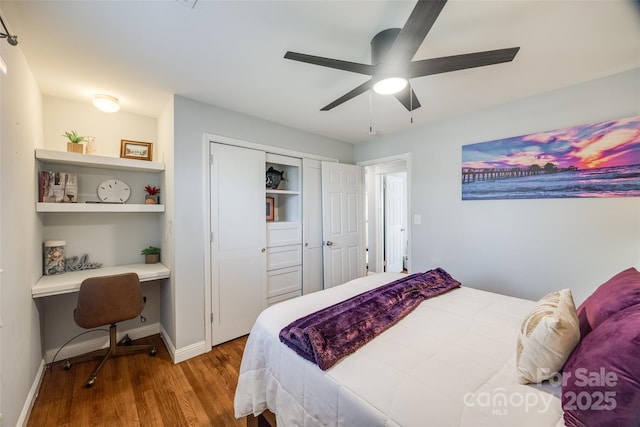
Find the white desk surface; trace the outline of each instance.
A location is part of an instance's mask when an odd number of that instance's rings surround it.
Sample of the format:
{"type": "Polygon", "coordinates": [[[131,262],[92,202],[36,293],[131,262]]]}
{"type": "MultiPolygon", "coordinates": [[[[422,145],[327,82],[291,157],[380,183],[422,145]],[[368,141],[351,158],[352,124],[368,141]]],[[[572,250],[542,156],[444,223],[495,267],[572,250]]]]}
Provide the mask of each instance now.
{"type": "Polygon", "coordinates": [[[57,275],[43,276],[32,288],[32,297],[36,298],[75,292],[79,290],[81,283],[85,278],[133,272],[137,273],[141,282],[156,280],[170,277],[170,271],[168,267],[161,263],[154,264],[135,264],[106,267],[95,269],[67,272],[57,275]]]}

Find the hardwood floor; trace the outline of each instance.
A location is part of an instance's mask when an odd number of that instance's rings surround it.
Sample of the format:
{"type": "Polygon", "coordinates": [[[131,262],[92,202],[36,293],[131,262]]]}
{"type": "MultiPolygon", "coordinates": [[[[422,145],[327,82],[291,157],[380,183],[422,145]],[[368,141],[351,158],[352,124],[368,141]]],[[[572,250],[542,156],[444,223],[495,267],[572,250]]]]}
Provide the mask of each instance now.
{"type": "Polygon", "coordinates": [[[165,426],[169,427],[186,426],[246,426],[245,419],[236,420],[234,416],[233,401],[242,355],[246,342],[246,336],[215,347],[208,353],[174,365],[159,334],[133,342],[146,343],[153,341],[159,351],[154,358],[145,353],[119,357],[109,360],[98,374],[98,378],[93,388],[85,388],[84,383],[95,366],[93,361],[73,365],[69,371],[63,370],[64,361],[57,362],[47,370],[28,422],[27,427],[64,426],[165,426]]]}

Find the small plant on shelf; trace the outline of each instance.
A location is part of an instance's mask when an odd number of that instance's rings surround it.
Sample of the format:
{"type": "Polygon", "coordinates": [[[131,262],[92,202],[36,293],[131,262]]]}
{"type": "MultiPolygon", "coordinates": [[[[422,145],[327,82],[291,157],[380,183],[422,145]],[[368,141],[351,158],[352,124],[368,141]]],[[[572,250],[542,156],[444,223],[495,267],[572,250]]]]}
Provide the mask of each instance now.
{"type": "Polygon", "coordinates": [[[150,247],[143,249],[140,254],[145,256],[145,264],[153,264],[159,262],[160,254],[160,248],[149,246],[150,247]]]}
{"type": "Polygon", "coordinates": [[[68,140],[67,145],[67,152],[83,153],[84,145],[79,143],[84,141],[86,137],[78,135],[76,131],[72,130],[73,131],[68,131],[63,134],[68,140]]]}
{"type": "Polygon", "coordinates": [[[79,143],[85,140],[85,137],[78,135],[76,131],[68,131],[62,136],[64,136],[72,143],[79,143]]]}
{"type": "Polygon", "coordinates": [[[148,185],[144,187],[147,194],[145,197],[145,204],[155,204],[159,203],[159,198],[160,188],[153,186],[148,185]]]}

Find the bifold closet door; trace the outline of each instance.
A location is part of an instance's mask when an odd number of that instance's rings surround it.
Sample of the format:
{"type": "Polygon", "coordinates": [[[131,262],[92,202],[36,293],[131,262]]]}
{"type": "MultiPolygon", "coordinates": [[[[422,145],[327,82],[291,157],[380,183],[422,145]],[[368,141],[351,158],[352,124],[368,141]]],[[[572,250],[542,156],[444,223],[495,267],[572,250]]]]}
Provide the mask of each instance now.
{"type": "Polygon", "coordinates": [[[261,151],[216,143],[212,143],[211,180],[211,227],[213,235],[211,240],[212,292],[212,344],[215,345],[248,333],[258,315],[266,306],[266,254],[265,179],[265,153],[261,151]]]}
{"type": "Polygon", "coordinates": [[[319,160],[303,158],[303,191],[302,195],[303,205],[303,294],[315,292],[323,289],[323,247],[322,224],[322,174],[321,163],[319,160]]]}

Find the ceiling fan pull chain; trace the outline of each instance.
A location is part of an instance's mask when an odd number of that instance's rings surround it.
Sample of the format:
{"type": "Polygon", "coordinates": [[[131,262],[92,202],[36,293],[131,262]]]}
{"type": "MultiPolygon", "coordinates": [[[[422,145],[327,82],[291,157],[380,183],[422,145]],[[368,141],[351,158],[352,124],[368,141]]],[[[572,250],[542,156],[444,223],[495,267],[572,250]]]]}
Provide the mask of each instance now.
{"type": "Polygon", "coordinates": [[[369,91],[369,102],[370,116],[369,135],[373,135],[374,132],[373,127],[372,107],[372,100],[373,94],[372,96],[372,91],[369,91]]]}
{"type": "Polygon", "coordinates": [[[413,122],[413,103],[412,105],[413,95],[412,84],[411,79],[408,79],[409,92],[410,104],[410,123],[412,126],[413,122]]]}

